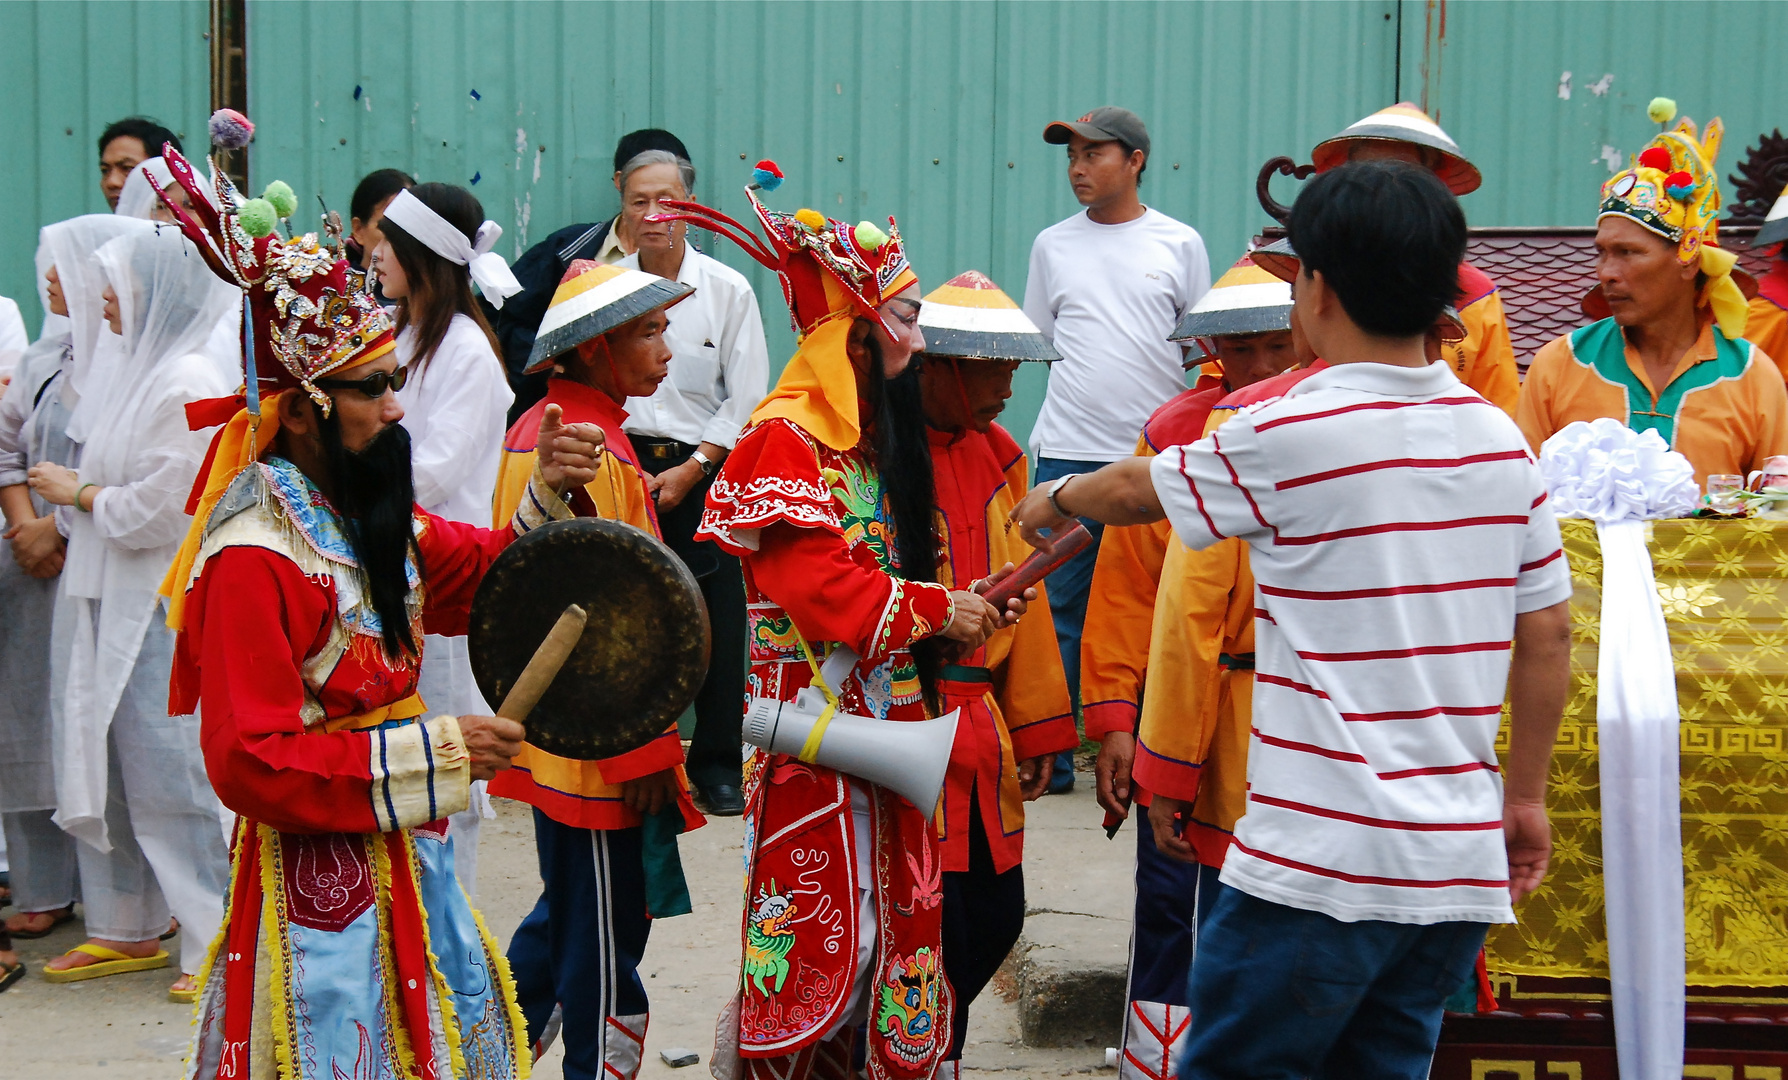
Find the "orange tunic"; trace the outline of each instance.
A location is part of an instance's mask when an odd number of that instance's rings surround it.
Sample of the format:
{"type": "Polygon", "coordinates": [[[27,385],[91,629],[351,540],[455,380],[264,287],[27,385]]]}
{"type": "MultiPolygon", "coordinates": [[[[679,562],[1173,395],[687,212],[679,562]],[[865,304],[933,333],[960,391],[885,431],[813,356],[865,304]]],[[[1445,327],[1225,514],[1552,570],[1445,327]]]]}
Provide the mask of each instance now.
{"type": "MultiPolygon", "coordinates": [[[[1144,525],[1107,528],[1101,542],[1090,589],[1081,647],[1081,686],[1086,737],[1096,740],[1113,731],[1135,732],[1149,663],[1151,628],[1155,617],[1156,593],[1171,535],[1171,526],[1165,519],[1144,525]]],[[[1154,456],[1163,447],[1197,440],[1203,433],[1205,418],[1228,391],[1222,384],[1201,384],[1173,398],[1152,415],[1137,443],[1138,456],[1154,456]]],[[[1148,792],[1133,783],[1132,798],[1139,805],[1149,805],[1148,792]]]]}
{"type": "MultiPolygon", "coordinates": [[[[1044,587],[1038,586],[1039,597],[1016,625],[998,631],[973,654],[945,667],[938,682],[944,710],[962,709],[936,822],[944,871],[961,872],[969,869],[970,814],[980,812],[996,872],[1003,873],[1021,862],[1025,813],[1017,772],[1017,762],[1069,749],[1078,744],[1063,666],[1044,587]]],[[[988,434],[929,432],[945,558],[941,558],[936,579],[951,589],[963,588],[1009,562],[1022,563],[1029,550],[1006,526],[1007,515],[1028,490],[1028,463],[1020,447],[997,423],[988,434]]]]}
{"type": "MultiPolygon", "coordinates": [[[[627,413],[603,392],[564,378],[552,378],[543,399],[516,421],[505,438],[495,494],[495,519],[507,522],[526,493],[535,468],[535,442],[546,405],[560,404],[565,423],[594,423],[604,428],[606,451],[595,479],[566,498],[576,514],[619,520],[658,537],[655,509],[629,439],[620,428],[627,413]]],[[[528,802],[563,824],[589,829],[621,829],[640,825],[641,816],[623,803],[621,783],[675,766],[679,781],[679,803],[688,829],[704,823],[688,797],[681,744],[674,723],[666,732],[639,750],[599,761],[578,761],[553,755],[526,743],[511,767],[490,781],[489,793],[528,802]]]]}
{"type": "Polygon", "coordinates": [[[1779,258],[1772,263],[1770,272],[1759,281],[1759,294],[1749,302],[1745,338],[1771,357],[1788,379],[1788,258],[1779,258]]]}
{"type": "MultiPolygon", "coordinates": [[[[1254,589],[1246,543],[1232,538],[1195,553],[1176,541],[1168,546],[1161,569],[1147,658],[1149,685],[1142,704],[1133,777],[1134,787],[1192,803],[1182,835],[1192,844],[1201,864],[1221,867],[1236,821],[1245,810],[1247,749],[1251,731],[1254,589]]],[[[1246,406],[1278,397],[1322,365],[1319,360],[1313,367],[1289,371],[1228,395],[1211,410],[1201,435],[1209,433],[1246,406]]]]}
{"type": "Polygon", "coordinates": [[[1512,415],[1515,411],[1520,391],[1519,375],[1502,305],[1494,280],[1467,262],[1460,267],[1460,292],[1455,304],[1466,331],[1465,340],[1443,345],[1440,353],[1462,382],[1489,401],[1512,415]]]}
{"type": "Polygon", "coordinates": [[[1767,355],[1748,341],[1728,339],[1714,327],[1710,312],[1703,310],[1701,335],[1680,361],[1661,394],[1652,385],[1637,354],[1612,319],[1605,319],[1548,342],[1534,356],[1515,417],[1536,455],[1547,438],[1574,421],[1611,417],[1637,430],[1654,430],[1689,460],[1701,485],[1709,474],[1745,474],[1762,467],[1767,457],[1788,452],[1788,393],[1781,374],[1767,355]]]}

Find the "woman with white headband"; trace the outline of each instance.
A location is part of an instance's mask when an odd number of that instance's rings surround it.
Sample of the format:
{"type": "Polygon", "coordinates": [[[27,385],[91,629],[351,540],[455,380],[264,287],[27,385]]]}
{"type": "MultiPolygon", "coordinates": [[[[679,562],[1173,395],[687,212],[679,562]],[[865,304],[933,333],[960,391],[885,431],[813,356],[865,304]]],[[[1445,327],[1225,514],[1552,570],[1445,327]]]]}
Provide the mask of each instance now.
{"type": "MultiPolygon", "coordinates": [[[[501,256],[490,250],[502,233],[501,226],[485,219],[481,204],[468,190],[452,185],[428,182],[398,193],[386,207],[372,264],[386,298],[397,302],[397,356],[409,379],[398,395],[410,437],[416,502],[427,511],[452,520],[489,527],[507,409],[513,400],[492,332],[471,290],[474,283],[496,307],[521,288],[501,256]]],[[[472,680],[466,638],[425,635],[419,691],[430,711],[458,715],[491,713],[472,680]]],[[[470,807],[450,819],[457,875],[468,896],[475,896],[478,825],[487,803],[483,782],[476,781],[470,807]]]]}

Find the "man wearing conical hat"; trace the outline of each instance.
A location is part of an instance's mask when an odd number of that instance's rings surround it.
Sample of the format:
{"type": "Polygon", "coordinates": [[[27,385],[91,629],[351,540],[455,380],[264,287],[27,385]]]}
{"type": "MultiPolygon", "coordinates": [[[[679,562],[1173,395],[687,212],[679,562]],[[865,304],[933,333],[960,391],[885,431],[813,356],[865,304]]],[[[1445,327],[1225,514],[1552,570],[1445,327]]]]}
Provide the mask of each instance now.
{"type": "Polygon", "coordinates": [[[1750,300],[1745,337],[1771,357],[1788,378],[1788,242],[1788,188],[1773,205],[1752,241],[1752,247],[1761,250],[1777,247],[1770,271],[1758,281],[1758,294],[1750,300]]]}
{"type": "MultiPolygon", "coordinates": [[[[408,439],[395,393],[404,385],[389,318],[339,251],[339,233],[326,249],[314,234],[282,240],[274,226],[298,204],[289,187],[275,183],[262,200],[245,200],[218,168],[214,204],[183,157],[169,147],[163,155],[189,200],[170,209],[213,271],[245,293],[244,381],[239,395],[188,405],[194,427],[223,423],[192,491],[193,524],[161,588],[177,638],[169,708],[179,714],[201,709],[205,769],[221,801],[239,814],[223,923],[201,976],[188,1078],[260,1076],[320,1080],[368,1074],[454,1078],[526,1075],[530,1059],[506,962],[457,883],[447,816],[467,806],[471,780],[494,777],[520,750],[521,725],[500,717],[428,715],[417,688],[423,633],[464,635],[473,593],[494,558],[514,537],[569,511],[557,491],[594,478],[599,429],[562,425],[557,408],[546,411],[537,430],[533,500],[500,530],[483,530],[425,513],[414,503],[408,439]]],[[[223,109],[210,126],[223,145],[244,146],[253,129],[223,109]]]]}
{"type": "MultiPolygon", "coordinates": [[[[1407,160],[1432,170],[1459,197],[1476,190],[1482,182],[1479,170],[1467,160],[1451,137],[1413,103],[1403,102],[1368,116],[1312,149],[1312,162],[1319,173],[1349,161],[1383,159],[1407,160]]],[[[1442,343],[1442,355],[1462,382],[1512,415],[1520,389],[1519,375],[1496,282],[1468,262],[1460,264],[1460,291],[1454,305],[1465,328],[1464,339],[1442,343]]]]}
{"type": "MultiPolygon", "coordinates": [[[[507,951],[520,1008],[538,1057],[544,1050],[555,1008],[559,1010],[566,1076],[587,1080],[634,1076],[640,1067],[650,1005],[638,970],[653,919],[689,913],[673,833],[703,824],[688,795],[681,744],[674,723],[654,741],[629,753],[596,761],[570,760],[525,743],[514,766],[492,780],[491,793],[532,804],[543,891],[515,933],[507,951]],[[643,827],[651,814],[672,820],[671,836],[643,827]]],[[[569,502],[576,514],[621,521],[661,539],[655,508],[634,446],[623,429],[627,397],[647,398],[667,375],[671,354],[664,337],[672,307],[693,295],[692,286],[621,266],[577,259],[570,264],[539,326],[527,374],[551,371],[543,398],[520,416],[505,437],[494,502],[496,522],[509,521],[531,498],[538,434],[547,410],[560,410],[563,422],[593,425],[604,434],[602,468],[569,502]]]]}
{"type": "MultiPolygon", "coordinates": [[[[899,377],[925,345],[919,288],[896,226],[836,221],[807,208],[791,214],[764,207],[756,193],[782,184],[781,170],[764,160],[747,194],[764,238],[720,212],[691,203],[672,203],[675,215],[725,235],[780,276],[799,340],[797,352],[729,455],[708,492],[700,535],[743,559],[748,600],[751,696],[791,702],[799,690],[816,685],[832,710],[897,722],[921,720],[938,708],[946,648],[974,652],[1024,604],[1014,600],[1004,616],[963,583],[940,583],[931,461],[917,386],[899,377]]],[[[746,766],[747,890],[740,993],[719,1019],[715,1075],[784,1080],[850,1077],[853,1033],[867,1024],[866,1069],[875,1080],[928,1080],[948,1049],[953,999],[942,965],[942,863],[926,807],[916,807],[891,790],[798,756],[756,752],[746,766]]]]}
{"type": "MultiPolygon", "coordinates": [[[[1134,812],[1137,819],[1135,898],[1125,1019],[1117,1070],[1125,1080],[1170,1077],[1187,1029],[1186,976],[1191,963],[1201,868],[1171,859],[1158,848],[1146,817],[1152,799],[1166,790],[1190,803],[1200,795],[1199,778],[1212,755],[1235,757],[1231,738],[1212,743],[1213,732],[1236,716],[1228,698],[1191,692],[1188,684],[1205,679],[1221,685],[1251,677],[1252,635],[1208,655],[1180,652],[1153,665],[1151,642],[1166,625],[1207,616],[1224,624],[1230,591],[1189,588],[1165,570],[1179,550],[1166,520],[1154,524],[1108,528],[1096,562],[1081,653],[1086,734],[1102,743],[1095,769],[1096,793],[1110,829],[1134,812]],[[1159,699],[1174,717],[1170,735],[1139,749],[1139,721],[1159,699]],[[1174,755],[1166,772],[1150,776],[1161,788],[1137,779],[1162,751],[1174,755]]],[[[1296,361],[1289,285],[1244,255],[1180,321],[1169,340],[1196,343],[1221,369],[1156,410],[1140,433],[1135,453],[1147,457],[1202,437],[1211,410],[1224,396],[1291,368],[1296,361]]],[[[1200,852],[1212,852],[1209,865],[1218,866],[1235,812],[1202,814],[1200,852]]],[[[1213,868],[1203,886],[1206,904],[1215,885],[1213,868]]],[[[1215,785],[1207,784],[1201,796],[1208,803],[1215,785]]],[[[1246,708],[1240,712],[1245,745],[1246,708]]]]}
{"type": "Polygon", "coordinates": [[[1768,457],[1788,452],[1788,394],[1779,371],[1765,352],[1744,338],[1748,314],[1745,297],[1733,276],[1737,256],[1717,245],[1717,218],[1722,200],[1714,167],[1724,127],[1716,117],[1698,138],[1694,122],[1684,117],[1675,128],[1657,136],[1632,164],[1603,183],[1596,235],[1598,284],[1584,301],[1585,312],[1606,312],[1606,317],[1543,345],[1528,372],[1516,418],[1536,454],[1550,436],[1574,421],[1611,417],[1638,431],[1655,431],[1690,461],[1699,484],[1714,474],[1743,474],[1762,468],[1768,457]]]}
{"type": "MultiPolygon", "coordinates": [[[[943,962],[956,997],[949,1051],[937,1076],[948,1080],[959,1075],[971,1004],[993,976],[1021,933],[1025,909],[1023,869],[1024,803],[1044,794],[1055,754],[1079,745],[1061,657],[1041,584],[1025,620],[997,632],[975,651],[960,651],[939,672],[940,708],[962,710],[936,822],[943,870],[943,962]]],[[[1029,555],[1006,526],[1007,513],[1028,488],[1028,457],[996,419],[1011,395],[1012,378],[1022,362],[1048,362],[1058,355],[1016,304],[986,276],[970,270],[925,296],[919,322],[927,343],[917,371],[930,441],[942,553],[937,579],[947,585],[979,582],[1029,555]]]]}

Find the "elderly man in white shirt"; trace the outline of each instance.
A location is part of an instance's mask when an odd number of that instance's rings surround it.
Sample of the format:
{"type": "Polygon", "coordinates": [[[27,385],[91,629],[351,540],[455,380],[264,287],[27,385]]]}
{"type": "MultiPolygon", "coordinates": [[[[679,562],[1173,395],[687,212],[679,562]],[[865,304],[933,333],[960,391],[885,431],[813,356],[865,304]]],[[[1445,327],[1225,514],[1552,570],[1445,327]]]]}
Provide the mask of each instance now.
{"type": "Polygon", "coordinates": [[[672,311],[666,337],[673,356],[669,376],[650,398],[628,399],[625,427],[648,473],[664,538],[697,577],[708,605],[712,638],[710,670],[695,703],[697,721],[686,766],[697,802],[704,812],[728,817],[742,813],[740,729],[745,688],[745,600],[740,562],[708,541],[694,540],[709,482],[768,388],[767,346],[755,296],[745,276],[686,243],[686,224],[648,221],[665,199],[688,200],[696,176],[689,161],[665,150],[647,150],[630,159],[621,171],[622,221],[637,250],[617,263],[695,286],[695,293],[672,311]]]}

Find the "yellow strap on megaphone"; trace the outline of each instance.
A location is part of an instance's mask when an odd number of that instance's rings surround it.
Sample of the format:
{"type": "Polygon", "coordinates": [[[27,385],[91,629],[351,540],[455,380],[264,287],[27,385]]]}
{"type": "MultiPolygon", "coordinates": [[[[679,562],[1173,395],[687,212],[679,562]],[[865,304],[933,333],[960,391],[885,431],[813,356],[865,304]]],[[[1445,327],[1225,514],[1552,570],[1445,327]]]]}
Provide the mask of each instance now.
{"type": "Polygon", "coordinates": [[[831,687],[827,684],[803,634],[795,627],[796,638],[802,654],[812,668],[813,680],[822,690],[827,700],[827,705],[815,722],[797,756],[804,763],[814,763],[828,726],[839,705],[839,699],[831,687]]]}

